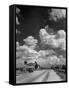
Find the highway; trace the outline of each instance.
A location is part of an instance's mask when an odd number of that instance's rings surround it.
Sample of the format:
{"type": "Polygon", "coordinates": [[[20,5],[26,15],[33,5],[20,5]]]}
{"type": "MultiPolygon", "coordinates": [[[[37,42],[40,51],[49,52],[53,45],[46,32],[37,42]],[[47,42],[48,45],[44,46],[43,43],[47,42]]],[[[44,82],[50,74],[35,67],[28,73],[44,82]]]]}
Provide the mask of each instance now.
{"type": "Polygon", "coordinates": [[[61,76],[58,76],[54,70],[49,69],[47,70],[38,70],[31,73],[26,72],[28,73],[23,73],[18,76],[16,76],[16,83],[29,83],[42,82],[46,82],[57,81],[61,81],[63,80],[59,77],[61,76]]]}

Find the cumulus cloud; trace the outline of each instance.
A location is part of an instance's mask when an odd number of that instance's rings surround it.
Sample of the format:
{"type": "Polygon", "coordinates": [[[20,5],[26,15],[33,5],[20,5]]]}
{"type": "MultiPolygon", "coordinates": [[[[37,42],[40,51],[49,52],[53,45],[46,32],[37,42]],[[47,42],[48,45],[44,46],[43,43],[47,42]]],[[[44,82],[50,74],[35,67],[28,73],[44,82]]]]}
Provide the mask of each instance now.
{"type": "Polygon", "coordinates": [[[20,13],[20,9],[16,7],[16,14],[19,14],[20,13]]]}
{"type": "Polygon", "coordinates": [[[51,9],[50,15],[49,19],[52,20],[57,21],[59,19],[66,18],[66,10],[64,9],[51,9]]]}
{"type": "Polygon", "coordinates": [[[46,39],[49,35],[46,30],[47,29],[40,29],[39,35],[41,40],[41,42],[46,42],[46,39]]]}
{"type": "Polygon", "coordinates": [[[20,45],[18,41],[16,43],[16,50],[20,50],[20,45]]]}
{"type": "MultiPolygon", "coordinates": [[[[19,48],[17,52],[16,51],[16,55],[17,61],[16,61],[19,65],[18,60],[20,61],[21,59],[21,63],[24,63],[25,60],[29,62],[33,62],[37,60],[40,55],[39,54],[37,51],[30,48],[26,45],[22,45],[24,46],[19,46],[19,48]]],[[[17,44],[18,46],[18,43],[17,44]]]]}
{"type": "Polygon", "coordinates": [[[16,17],[16,24],[19,25],[20,24],[17,16],[16,17]]]}
{"type": "Polygon", "coordinates": [[[18,30],[17,28],[16,30],[16,34],[20,34],[22,32],[18,31],[18,30]]]}
{"type": "Polygon", "coordinates": [[[19,49],[24,50],[30,53],[36,53],[38,52],[30,48],[26,45],[24,45],[19,47],[21,48],[19,49]]]}
{"type": "Polygon", "coordinates": [[[52,65],[61,65],[59,64],[64,65],[66,64],[66,59],[62,56],[64,55],[60,55],[59,57],[55,55],[50,55],[52,56],[48,56],[47,59],[47,63],[51,64],[52,65]]]}
{"type": "Polygon", "coordinates": [[[49,45],[54,48],[59,48],[63,50],[66,50],[66,34],[64,30],[59,30],[56,34],[52,34],[46,33],[48,32],[44,29],[41,29],[39,33],[41,41],[42,44],[45,45],[49,45]]]}
{"type": "Polygon", "coordinates": [[[54,52],[56,51],[49,49],[51,50],[41,50],[38,52],[40,55],[41,56],[45,56],[43,57],[48,56],[49,56],[57,53],[54,52]]]}
{"type": "Polygon", "coordinates": [[[45,28],[48,33],[53,34],[54,30],[55,29],[51,28],[47,25],[46,24],[45,28]]]}
{"type": "Polygon", "coordinates": [[[66,34],[64,30],[59,30],[56,35],[56,38],[63,38],[61,39],[66,38],[66,34]]]}
{"type": "Polygon", "coordinates": [[[58,57],[55,55],[50,56],[48,58],[48,62],[53,65],[55,65],[58,61],[58,57]]]}
{"type": "Polygon", "coordinates": [[[50,37],[53,39],[50,39],[48,44],[52,45],[52,47],[61,48],[59,49],[66,50],[66,34],[64,30],[59,30],[55,36],[55,38],[50,37]],[[56,39],[56,37],[57,37],[57,38],[56,39]]]}
{"type": "MultiPolygon", "coordinates": [[[[21,45],[20,46],[19,42],[16,42],[16,51],[17,49],[16,56],[17,58],[23,60],[21,61],[28,60],[29,61],[30,60],[34,61],[35,60],[40,56],[38,52],[35,50],[34,49],[36,46],[38,41],[36,41],[38,40],[33,38],[35,37],[29,36],[25,39],[24,40],[25,44],[21,45]]],[[[17,60],[17,62],[18,62],[18,61],[17,60]]]]}
{"type": "Polygon", "coordinates": [[[17,60],[16,61],[17,65],[16,66],[17,68],[23,66],[25,60],[29,62],[33,62],[33,64],[36,60],[38,64],[39,63],[42,67],[44,67],[42,66],[47,67],[48,63],[50,65],[61,64],[65,64],[65,58],[64,60],[63,56],[60,55],[58,58],[54,53],[56,52],[53,50],[41,50],[37,52],[37,51],[30,48],[26,45],[20,46],[19,42],[16,42],[16,46],[19,47],[18,51],[16,53],[16,58],[17,60]]]}
{"type": "Polygon", "coordinates": [[[64,55],[59,55],[58,59],[59,57],[59,61],[58,64],[63,64],[61,65],[65,64],[64,65],[66,64],[66,59],[62,56],[64,55]]]}
{"type": "Polygon", "coordinates": [[[17,46],[19,46],[19,42],[17,40],[16,45],[17,46]]]}
{"type": "Polygon", "coordinates": [[[47,31],[46,29],[40,29],[39,35],[42,43],[48,43],[49,40],[55,38],[55,35],[50,35],[47,31]]]}
{"type": "Polygon", "coordinates": [[[28,47],[29,45],[29,48],[34,49],[36,46],[38,42],[39,41],[32,36],[28,36],[27,38],[23,40],[28,47]]]}

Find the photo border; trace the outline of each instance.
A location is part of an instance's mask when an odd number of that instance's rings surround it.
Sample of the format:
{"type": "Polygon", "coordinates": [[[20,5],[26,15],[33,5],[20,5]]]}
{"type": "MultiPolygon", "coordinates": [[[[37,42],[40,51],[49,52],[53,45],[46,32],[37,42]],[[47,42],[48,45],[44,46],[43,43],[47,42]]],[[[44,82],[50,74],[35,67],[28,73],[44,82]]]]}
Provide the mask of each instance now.
{"type": "Polygon", "coordinates": [[[67,82],[68,78],[68,58],[67,55],[68,57],[67,49],[68,45],[67,47],[68,42],[67,44],[68,39],[67,41],[68,37],[68,35],[67,31],[68,33],[67,28],[68,28],[67,25],[68,21],[67,23],[67,18],[68,14],[67,16],[68,8],[67,7],[63,7],[55,6],[57,7],[53,6],[47,6],[43,5],[45,6],[39,5],[30,5],[22,4],[24,5],[20,4],[14,4],[13,6],[15,7],[14,10],[15,8],[14,13],[14,18],[15,26],[14,24],[15,28],[14,26],[15,32],[15,36],[14,41],[15,39],[15,60],[14,65],[15,63],[15,70],[14,68],[15,73],[14,77],[15,75],[15,81],[14,79],[15,83],[14,85],[29,85],[42,84],[50,84],[63,83],[67,82]],[[16,83],[16,7],[18,6],[27,6],[38,7],[49,8],[62,9],[66,9],[66,80],[64,81],[56,81],[44,82],[40,82],[26,83],[16,83]]]}

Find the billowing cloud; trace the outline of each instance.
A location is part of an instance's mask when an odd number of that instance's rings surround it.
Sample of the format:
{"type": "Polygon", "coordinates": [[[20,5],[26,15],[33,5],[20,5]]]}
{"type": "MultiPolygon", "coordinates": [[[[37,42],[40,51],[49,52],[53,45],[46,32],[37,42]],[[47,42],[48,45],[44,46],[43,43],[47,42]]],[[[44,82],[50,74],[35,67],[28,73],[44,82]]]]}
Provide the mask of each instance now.
{"type": "Polygon", "coordinates": [[[18,30],[17,28],[16,30],[16,34],[20,34],[22,32],[18,31],[18,30]]]}
{"type": "Polygon", "coordinates": [[[18,41],[17,43],[16,41],[16,47],[18,51],[16,52],[20,53],[18,52],[23,53],[23,55],[27,56],[25,55],[30,56],[31,56],[35,54],[36,55],[39,53],[37,51],[32,49],[28,46],[24,44],[25,45],[20,46],[18,41]]]}
{"type": "Polygon", "coordinates": [[[46,30],[47,29],[40,29],[39,35],[41,40],[41,42],[46,42],[46,38],[50,36],[49,35],[46,30]]]}
{"type": "Polygon", "coordinates": [[[60,38],[64,39],[62,38],[66,38],[66,34],[64,30],[59,30],[56,35],[56,39],[60,38]]]}
{"type": "Polygon", "coordinates": [[[20,9],[16,7],[16,14],[19,14],[20,13],[20,9]]]}
{"type": "Polygon", "coordinates": [[[17,47],[19,47],[18,51],[16,51],[16,67],[18,68],[23,67],[25,59],[28,63],[33,62],[33,64],[36,60],[38,64],[43,67],[51,67],[48,65],[55,65],[58,64],[56,65],[61,64],[65,64],[65,57],[64,59],[62,55],[61,54],[58,58],[56,54],[53,54],[56,52],[53,50],[41,50],[37,52],[37,51],[30,48],[26,45],[21,46],[20,47],[19,42],[16,42],[17,47]]]}
{"type": "Polygon", "coordinates": [[[48,42],[48,44],[52,45],[53,48],[59,48],[63,50],[66,50],[66,34],[64,30],[59,30],[53,39],[51,36],[51,38],[48,42]],[[57,37],[57,38],[56,39],[56,37],[57,37]]]}
{"type": "Polygon", "coordinates": [[[20,45],[18,41],[16,43],[16,50],[20,50],[20,45]]]}
{"type": "Polygon", "coordinates": [[[18,42],[17,41],[18,50],[16,52],[16,67],[18,68],[23,67],[24,63],[25,60],[29,62],[34,62],[38,59],[39,55],[39,53],[37,51],[30,48],[26,45],[20,46],[18,42]]]}
{"type": "Polygon", "coordinates": [[[38,42],[39,41],[32,36],[28,36],[27,38],[23,40],[27,46],[28,46],[32,49],[34,49],[36,46],[38,42]]]}
{"type": "Polygon", "coordinates": [[[48,58],[48,62],[53,65],[57,64],[58,60],[58,57],[55,55],[50,56],[48,58]]]}
{"type": "Polygon", "coordinates": [[[66,59],[62,56],[64,55],[59,55],[59,57],[58,57],[60,61],[59,60],[59,64],[64,64],[65,66],[66,62],[66,59]]]}
{"type": "MultiPolygon", "coordinates": [[[[35,48],[37,44],[37,40],[35,39],[33,38],[35,37],[30,36],[25,39],[24,40],[25,44],[21,45],[20,46],[19,42],[16,42],[16,51],[17,49],[16,55],[17,59],[22,60],[22,62],[25,60],[30,60],[34,61],[35,59],[39,57],[39,53],[35,50],[33,49],[35,48]]],[[[17,62],[18,62],[18,61],[17,60],[17,62]]]]}
{"type": "Polygon", "coordinates": [[[39,35],[41,40],[41,43],[46,43],[47,44],[50,40],[51,42],[53,38],[54,40],[55,36],[56,35],[50,35],[47,31],[46,29],[40,29],[39,35]]]}
{"type": "Polygon", "coordinates": [[[41,41],[42,44],[45,45],[49,45],[54,48],[59,48],[63,50],[66,50],[66,34],[64,30],[59,30],[56,34],[52,34],[46,33],[48,32],[44,29],[41,29],[39,33],[41,41]]]}
{"type": "Polygon", "coordinates": [[[19,25],[20,24],[17,16],[16,17],[16,24],[19,25]]]}
{"type": "Polygon", "coordinates": [[[19,42],[17,40],[16,45],[17,46],[19,46],[19,42]]]}
{"type": "Polygon", "coordinates": [[[66,18],[66,10],[64,9],[51,9],[50,15],[49,19],[52,20],[57,21],[59,19],[66,18]]]}
{"type": "Polygon", "coordinates": [[[24,50],[30,53],[36,53],[38,52],[30,48],[26,45],[24,45],[19,47],[21,48],[19,49],[24,50]]]}
{"type": "Polygon", "coordinates": [[[37,53],[41,54],[39,55],[44,57],[49,56],[55,54],[56,54],[55,51],[50,49],[51,50],[41,50],[37,53]]]}

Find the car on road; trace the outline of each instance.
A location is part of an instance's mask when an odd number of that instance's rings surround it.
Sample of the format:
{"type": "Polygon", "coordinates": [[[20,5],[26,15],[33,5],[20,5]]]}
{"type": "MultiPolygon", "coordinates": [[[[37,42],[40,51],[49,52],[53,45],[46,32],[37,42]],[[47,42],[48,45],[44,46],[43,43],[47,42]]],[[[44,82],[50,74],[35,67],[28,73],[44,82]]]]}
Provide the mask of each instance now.
{"type": "Polygon", "coordinates": [[[24,68],[23,66],[22,71],[27,72],[28,71],[29,72],[33,72],[35,70],[39,69],[40,65],[39,64],[38,65],[36,61],[33,63],[27,63],[27,61],[24,61],[24,68]]]}

